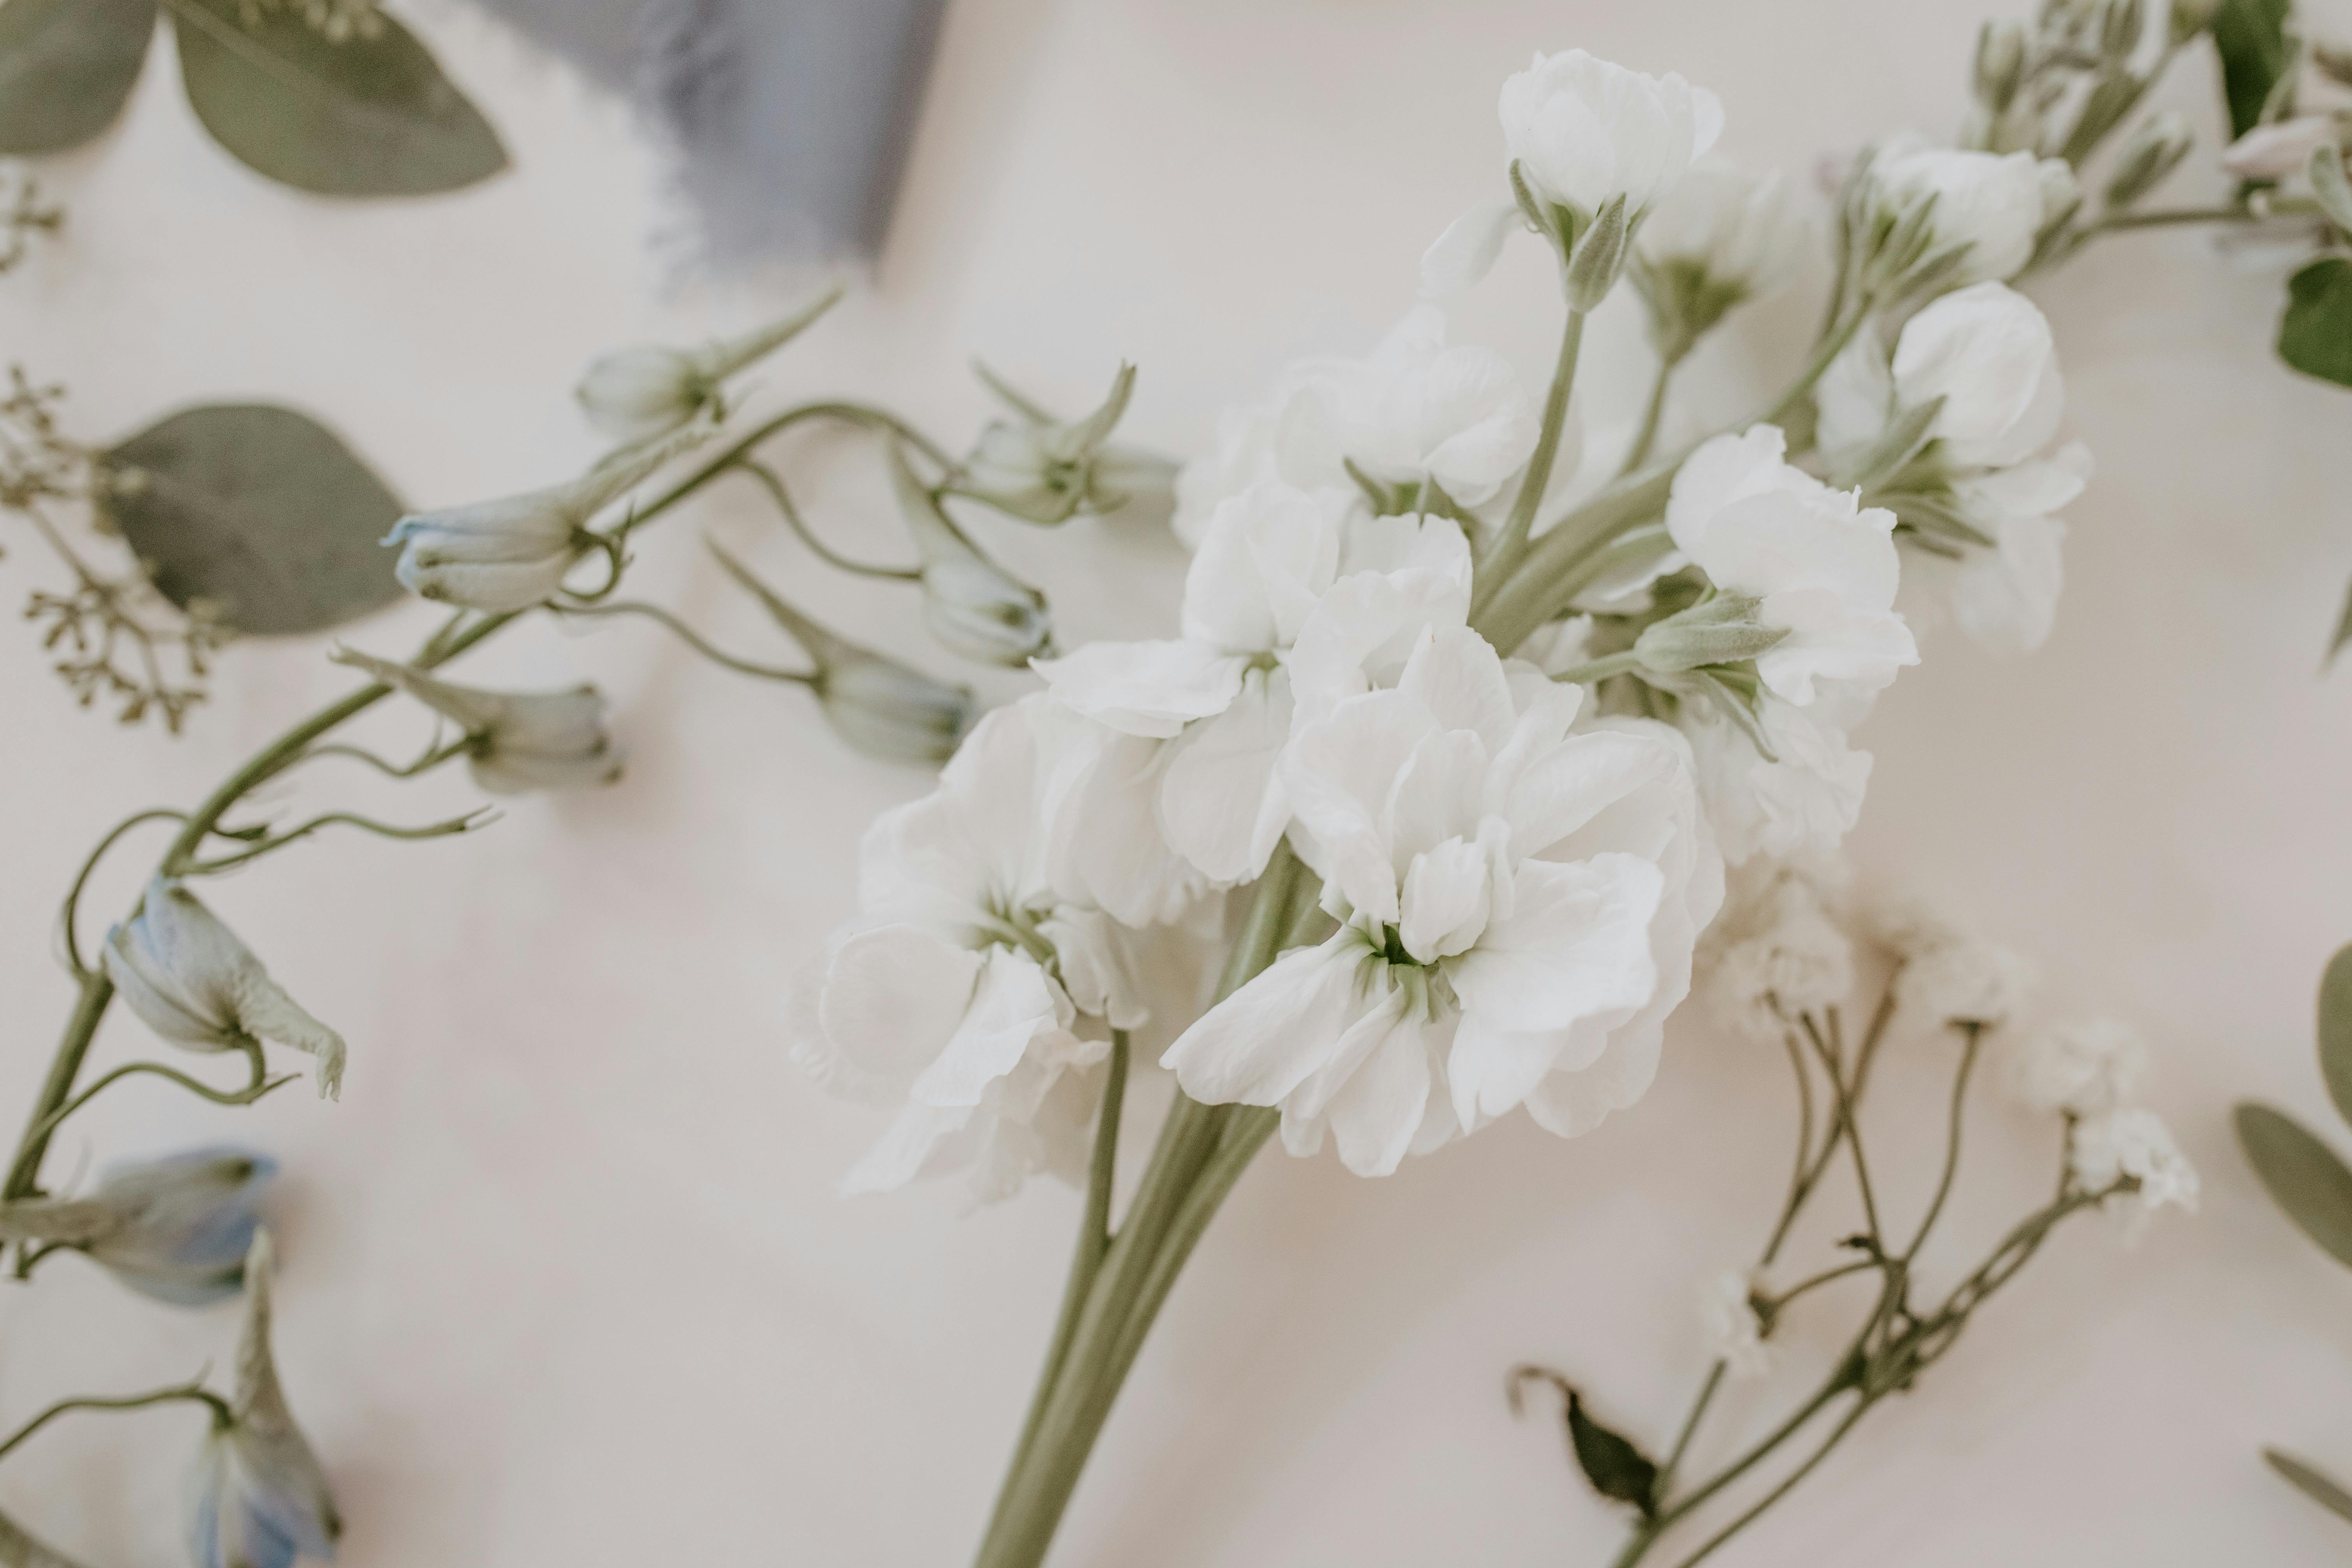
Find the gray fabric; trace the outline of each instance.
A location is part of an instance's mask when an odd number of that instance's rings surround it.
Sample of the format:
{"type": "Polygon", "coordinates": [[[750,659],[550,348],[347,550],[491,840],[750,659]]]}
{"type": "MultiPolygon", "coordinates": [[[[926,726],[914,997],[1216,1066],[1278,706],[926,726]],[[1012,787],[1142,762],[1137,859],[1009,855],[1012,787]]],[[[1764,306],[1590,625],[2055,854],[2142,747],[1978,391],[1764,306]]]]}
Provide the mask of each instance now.
{"type": "Polygon", "coordinates": [[[708,257],[717,262],[874,253],[884,237],[945,0],[476,0],[599,83],[632,99],[673,147],[679,186],[695,209],[708,257]]]}

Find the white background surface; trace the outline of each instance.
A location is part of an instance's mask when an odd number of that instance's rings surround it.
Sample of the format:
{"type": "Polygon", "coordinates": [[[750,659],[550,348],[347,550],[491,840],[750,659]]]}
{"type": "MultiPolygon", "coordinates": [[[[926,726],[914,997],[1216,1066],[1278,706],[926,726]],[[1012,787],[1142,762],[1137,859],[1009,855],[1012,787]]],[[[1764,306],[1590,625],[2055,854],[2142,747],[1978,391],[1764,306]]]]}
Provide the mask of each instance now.
{"type": "MultiPolygon", "coordinates": [[[[943,1189],[845,1205],[830,1190],[878,1121],[821,1099],[783,1062],[774,1015],[783,971],[846,909],[856,831],[921,779],[846,755],[794,694],[741,683],[633,628],[500,650],[478,671],[605,684],[634,763],[616,791],[518,805],[479,838],[420,847],[321,840],[208,896],[353,1050],[345,1100],[222,1112],[132,1086],[60,1140],[58,1167],[234,1136],[284,1159],[282,1368],[337,1483],[355,1567],[701,1561],[951,1565],[975,1541],[1056,1299],[1076,1198],[1052,1189],[967,1218],[943,1189]]],[[[2271,362],[2277,279],[2226,272],[2189,232],[2117,242],[2042,286],[2100,479],[2074,511],[2067,602],[2042,654],[1999,664],[1943,636],[1864,731],[1879,769],[1855,850],[1870,884],[1933,892],[2035,955],[2053,1011],[2116,1011],[2158,1042],[2160,1106],[2206,1172],[2206,1211],[2125,1251],[2105,1223],[2079,1224],[1992,1309],[1917,1396],[1894,1405],[1724,1562],[1843,1566],[2342,1562],[2347,1535],[2259,1468],[2265,1439],[2352,1469],[2352,1285],[2268,1211],[2228,1142],[2227,1105],[2252,1092],[2321,1121],[2309,1003],[2324,956],[2352,931],[2352,675],[2313,678],[2352,559],[2352,402],[2271,362]]],[[[1499,178],[1494,90],[1532,49],[1577,46],[1717,89],[1736,158],[1791,170],[1889,127],[1958,119],[1977,4],[1408,5],[1401,0],[959,0],[877,285],[770,374],[772,396],[847,389],[907,406],[960,442],[982,410],[961,363],[974,351],[1076,408],[1125,355],[1143,366],[1134,429],[1178,451],[1296,352],[1362,347],[1408,301],[1422,244],[1499,178]]],[[[1571,1477],[1553,1423],[1509,1418],[1502,1373],[1530,1357],[1570,1368],[1621,1425],[1659,1442],[1701,1367],[1694,1290],[1754,1248],[1781,1179],[1790,1118],[1781,1067],[1685,1027],[1648,1100],[1575,1145],[1514,1121],[1379,1184],[1274,1156],[1247,1178],[1171,1301],[1083,1487],[1057,1561],[1076,1565],[1602,1562],[1618,1527],[1571,1477]]],[[[266,395],[325,415],[422,505],[544,483],[592,456],[565,392],[587,355],[622,341],[732,327],[790,301],[803,280],[682,287],[645,240],[671,218],[626,121],[464,12],[427,11],[427,35],[510,140],[518,172],[452,200],[335,207],[264,185],[204,140],[159,54],[120,133],[50,173],[73,208],[69,239],[0,287],[6,353],[73,384],[73,429],[109,437],[188,399],[266,395]]],[[[241,647],[184,741],[74,711],[21,630],[0,629],[9,811],[0,855],[0,1092],[22,1104],[69,1004],[47,948],[53,902],[92,838],[131,808],[193,799],[265,738],[347,683],[309,643],[241,647]]],[[[0,1301],[0,1415],[12,1422],[60,1393],[152,1385],[225,1357],[235,1312],[164,1313],[66,1259],[0,1301]]],[[[174,1481],[197,1416],[74,1417],[0,1473],[0,1503],[100,1567],[176,1560],[174,1481]]],[[[648,536],[643,579],[748,651],[776,651],[692,547],[706,528],[754,551],[763,568],[933,664],[902,600],[826,582],[738,495],[648,536]]],[[[1083,524],[1007,540],[1080,637],[1172,621],[1173,552],[1083,524]]],[[[1980,1244],[2044,1184],[2051,1134],[1988,1110],[1953,1227],[1980,1244]]],[[[1539,374],[1556,318],[1531,247],[1461,317],[1539,374]]],[[[1881,1159],[1915,1169],[1933,1157],[1933,1046],[1887,1075],[1881,1159]]],[[[1778,376],[1817,308],[1811,288],[1766,309],[1710,362],[1727,376],[1778,376]]],[[[1612,418],[1639,364],[1621,321],[1589,362],[1587,415],[1612,418]]],[[[826,525],[877,555],[895,545],[865,483],[822,494],[826,525]]],[[[348,635],[392,653],[421,622],[394,612],[348,635]]],[[[291,800],[378,795],[321,766],[291,800]]],[[[93,899],[94,923],[130,897],[137,847],[93,899]]],[[[44,579],[38,549],[10,539],[9,594],[44,579]]],[[[2210,89],[2193,75],[2179,97],[2210,132],[2210,89]]],[[[102,1049],[144,1046],[118,1016],[102,1049]]]]}

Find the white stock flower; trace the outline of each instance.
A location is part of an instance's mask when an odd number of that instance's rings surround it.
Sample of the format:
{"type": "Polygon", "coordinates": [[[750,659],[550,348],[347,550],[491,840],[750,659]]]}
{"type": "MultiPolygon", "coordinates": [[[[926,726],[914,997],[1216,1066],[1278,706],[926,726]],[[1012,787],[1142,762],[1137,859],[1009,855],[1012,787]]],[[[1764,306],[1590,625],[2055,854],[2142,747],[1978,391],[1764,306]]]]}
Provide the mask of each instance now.
{"type": "Polygon", "coordinates": [[[1913,132],[1884,140],[1869,153],[1865,174],[1873,205],[1888,220],[1898,221],[1927,208],[1937,251],[1962,246],[1966,251],[1948,284],[2009,279],[2025,266],[2045,225],[2059,216],[2064,192],[2044,163],[2064,165],[2063,160],[2041,160],[2030,152],[1997,153],[1935,146],[1913,132]]]}
{"type": "Polygon", "coordinates": [[[1720,710],[1715,696],[1690,697],[1682,702],[1675,721],[1692,742],[1698,790],[1727,863],[1738,866],[1759,855],[1775,857],[1836,847],[1858,819],[1873,765],[1872,755],[1849,745],[1845,731],[1867,707],[1867,699],[1842,693],[1836,700],[1801,709],[1767,691],[1762,695],[1756,721],[1774,755],[1766,758],[1744,728],[1720,710]]]}
{"type": "Polygon", "coordinates": [[[1320,700],[1360,673],[1364,657],[1435,619],[1459,626],[1468,611],[1471,559],[1459,525],[1442,518],[1365,516],[1359,498],[1335,489],[1307,492],[1267,479],[1219,505],[1188,572],[1180,639],[1095,643],[1039,667],[1057,700],[1123,734],[1167,742],[1157,794],[1157,823],[1169,846],[1214,884],[1232,885],[1259,875],[1289,821],[1289,805],[1275,766],[1293,731],[1297,677],[1292,646],[1317,619],[1346,627],[1311,639],[1307,662],[1320,700]],[[1349,630],[1369,637],[1372,647],[1339,648],[1349,630]]]}
{"type": "Polygon", "coordinates": [[[1528,68],[1507,79],[1500,94],[1499,114],[1509,155],[1538,195],[1589,215],[1619,195],[1625,196],[1629,216],[1645,213],[1668,194],[1696,159],[1708,152],[1720,135],[1724,119],[1720,100],[1674,73],[1658,79],[1602,60],[1579,48],[1554,55],[1537,55],[1528,68]]]}
{"type": "Polygon", "coordinates": [[[2063,383],[2047,320],[2030,300],[1998,283],[1955,290],[1922,310],[1905,327],[1892,359],[1866,334],[1839,356],[1819,387],[1820,438],[1832,463],[1851,467],[1866,458],[1897,419],[1940,398],[1924,451],[1892,479],[1891,505],[1929,547],[1913,552],[1921,581],[1944,594],[1969,636],[1992,652],[2029,651],[2048,637],[2063,583],[2063,522],[2054,514],[2084,489],[2093,468],[2087,450],[2075,442],[2045,459],[2034,458],[2053,436],[2063,408],[2063,383]]]}
{"type": "Polygon", "coordinates": [[[1711,1359],[1722,1361],[1732,1378],[1745,1380],[1769,1375],[1777,1361],[1773,1347],[1767,1342],[1752,1299],[1763,1287],[1756,1273],[1731,1270],[1715,1277],[1703,1288],[1699,1302],[1700,1321],[1706,1351],[1711,1359]]]}
{"type": "Polygon", "coordinates": [[[331,657],[404,692],[458,725],[466,736],[468,767],[474,781],[488,794],[508,795],[609,784],[619,776],[624,760],[604,726],[604,699],[592,684],[547,692],[500,692],[451,684],[406,666],[340,647],[331,657]]]}
{"type": "Polygon", "coordinates": [[[2168,1128],[2155,1112],[2143,1109],[2120,1109],[2088,1117],[2074,1127],[2069,1148],[2070,1165],[2077,1182],[2087,1191],[2097,1193],[2127,1177],[2138,1183],[2132,1207],[2136,1219],[2168,1205],[2194,1213],[2201,1194],[2199,1173],[2179,1150],[2168,1128]]]}
{"type": "Polygon", "coordinates": [[[2121,1021],[2101,1018],[2021,1037],[2008,1060],[2008,1086],[2013,1097],[2029,1109],[2090,1118],[2120,1109],[2129,1103],[2148,1065],[2148,1048],[2136,1031],[2121,1021]]]}
{"type": "Polygon", "coordinates": [[[1755,599],[1759,622],[1787,634],[1755,660],[1758,674],[1770,691],[1801,707],[1816,700],[1818,681],[1873,691],[1890,683],[1900,667],[1917,662],[1912,634],[1893,606],[1899,575],[1892,512],[1860,506],[1854,493],[1834,490],[1782,460],[1786,439],[1777,427],[1759,424],[1741,435],[1715,437],[1690,456],[1674,479],[1665,519],[1674,542],[1721,591],[1755,599]]]}
{"type": "MultiPolygon", "coordinates": [[[[1314,357],[1287,366],[1266,399],[1222,415],[1213,451],[1188,464],[1177,479],[1176,532],[1188,543],[1197,544],[1217,506],[1257,482],[1276,479],[1300,489],[1358,489],[1348,463],[1370,478],[1410,492],[1424,479],[1465,509],[1486,503],[1525,466],[1538,437],[1538,406],[1506,358],[1480,345],[1447,345],[1444,311],[1425,303],[1410,310],[1366,358],[1314,357]]],[[[1575,428],[1572,420],[1562,438],[1573,468],[1575,428]]]]}
{"type": "Polygon", "coordinates": [[[1771,295],[1790,282],[1801,261],[1804,224],[1785,182],[1777,172],[1757,176],[1721,160],[1707,158],[1696,163],[1636,233],[1634,279],[1649,303],[1663,352],[1685,345],[1737,304],[1771,295]]]}
{"type": "Polygon", "coordinates": [[[2314,152],[2321,146],[2340,143],[2344,133],[2333,114],[2311,114],[2253,127],[2230,145],[2220,157],[2222,171],[2242,181],[2280,181],[2304,173],[2314,152]]]}
{"type": "Polygon", "coordinates": [[[690,434],[614,458],[567,483],[506,498],[407,516],[401,519],[383,542],[404,547],[394,573],[403,584],[425,599],[497,615],[526,609],[553,595],[589,542],[584,537],[590,521],[677,455],[695,437],[690,434]]]}
{"type": "MultiPolygon", "coordinates": [[[[1714,144],[1723,130],[1723,110],[1717,96],[1672,73],[1660,79],[1573,49],[1549,57],[1537,53],[1529,68],[1506,79],[1497,106],[1507,153],[1537,199],[1569,208],[1582,225],[1615,196],[1624,196],[1628,221],[1637,226],[1714,144]]],[[[1512,230],[1528,221],[1514,200],[1495,200],[1476,205],[1450,226],[1423,258],[1423,294],[1433,298],[1448,297],[1472,286],[1488,272],[1512,230]]]]}
{"type": "Polygon", "coordinates": [[[268,973],[260,960],[183,884],[159,876],[149,884],[138,912],[128,923],[110,930],[103,952],[104,970],[123,1001],[140,1019],[170,1042],[201,1052],[257,1051],[266,1041],[302,1051],[316,1058],[319,1091],[323,1098],[338,1098],[347,1049],[341,1037],[302,1009],[268,973]]]}
{"type": "Polygon", "coordinates": [[[1108,1044],[1076,1032],[1081,1010],[1122,1028],[1140,1024],[1119,935],[1100,911],[1064,903],[1046,883],[1045,790],[1056,761],[1043,749],[1032,712],[1049,700],[1037,695],[985,717],[944,771],[936,793],[879,816],[861,845],[859,915],[794,975],[786,1014],[793,1060],[834,1093],[903,1108],[879,1142],[844,1180],[847,1194],[892,1189],[919,1177],[965,1172],[977,1200],[1003,1198],[1039,1170],[1072,1178],[1081,1170],[1108,1044]]]}
{"type": "Polygon", "coordinates": [[[1283,763],[1301,856],[1325,880],[1325,905],[1343,924],[1326,942],[1288,952],[1189,1028],[1162,1058],[1196,1100],[1281,1106],[1286,1146],[1311,1154],[1329,1133],[1350,1170],[1374,1175],[1521,1105],[1554,1131],[1580,1132],[1647,1088],[1664,1015],[1686,994],[1693,942],[1721,899],[1720,868],[1698,815],[1684,745],[1665,727],[1634,721],[1570,735],[1581,692],[1505,662],[1471,630],[1424,631],[1394,687],[1348,698],[1302,731],[1283,763]]]}

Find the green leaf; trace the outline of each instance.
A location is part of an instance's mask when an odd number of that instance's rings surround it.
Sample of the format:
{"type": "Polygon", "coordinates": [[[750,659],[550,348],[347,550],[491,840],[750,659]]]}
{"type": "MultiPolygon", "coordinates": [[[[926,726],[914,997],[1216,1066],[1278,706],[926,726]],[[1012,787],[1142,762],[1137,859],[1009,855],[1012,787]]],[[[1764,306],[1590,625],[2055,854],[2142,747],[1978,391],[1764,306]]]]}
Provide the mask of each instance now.
{"type": "Polygon", "coordinates": [[[2293,51],[2284,31],[2291,0],[2223,0],[2210,28],[2221,63],[2223,90],[2231,120],[2232,138],[2242,136],[2258,122],[2265,102],[2287,67],[2293,51]]]}
{"type": "Polygon", "coordinates": [[[2312,1500],[2341,1518],[2352,1522],[2352,1494],[2325,1475],[2299,1460],[2276,1449],[2265,1448],[2263,1456],[2272,1468],[2312,1500]]]}
{"type": "Polygon", "coordinates": [[[299,412],[266,405],[222,405],[184,409],[124,441],[101,458],[115,481],[106,500],[108,512],[165,595],[184,607],[195,599],[210,602],[226,625],[247,635],[278,635],[323,630],[399,597],[394,555],[379,542],[405,510],[395,496],[334,434],[299,412]]]}
{"type": "Polygon", "coordinates": [[[2323,664],[2323,668],[2332,664],[2347,642],[2352,642],[2352,590],[2347,590],[2346,601],[2323,664]]]}
{"type": "Polygon", "coordinates": [[[2352,387],[2352,261],[2339,256],[2318,259],[2299,269],[2289,280],[2289,301],[2282,321],[2277,347],[2281,358],[2298,372],[2352,387]]]}
{"type": "Polygon", "coordinates": [[[0,153],[35,155],[79,147],[104,132],[118,117],[140,73],[156,26],[156,0],[7,0],[0,5],[0,153]]]}
{"type": "Polygon", "coordinates": [[[2235,1109],[2234,1121],[2241,1145],[2266,1189],[2290,1219],[2314,1241],[2339,1261],[2352,1267],[2352,1173],[2326,1146],[2287,1116],[2263,1106],[2243,1101],[2235,1109]]]}
{"type": "Polygon", "coordinates": [[[347,196],[419,195],[455,190],[506,168],[507,155],[491,126],[446,78],[426,48],[395,19],[383,16],[375,34],[331,42],[288,8],[243,20],[238,0],[165,0],[175,26],[185,90],[199,119],[226,149],[261,174],[308,192],[347,196]]]}
{"type": "Polygon", "coordinates": [[[2347,1123],[2352,1123],[2352,945],[2347,945],[2332,957],[2323,974],[2317,1006],[2317,1027],[2320,1065],[2332,1100],[2347,1123]]]}
{"type": "Polygon", "coordinates": [[[1592,1419],[1585,1411],[1580,1394],[1572,1388],[1568,1392],[1567,1420],[1572,1449],[1586,1478],[1602,1497],[1633,1504],[1646,1520],[1655,1516],[1657,1468],[1631,1441],[1592,1419]]]}

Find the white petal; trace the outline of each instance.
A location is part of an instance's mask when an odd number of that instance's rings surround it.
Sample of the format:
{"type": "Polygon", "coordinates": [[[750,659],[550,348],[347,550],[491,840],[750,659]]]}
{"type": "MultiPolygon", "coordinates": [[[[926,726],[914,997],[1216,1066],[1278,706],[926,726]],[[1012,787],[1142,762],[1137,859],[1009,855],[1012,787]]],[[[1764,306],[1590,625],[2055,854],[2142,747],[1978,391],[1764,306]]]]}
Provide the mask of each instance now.
{"type": "Polygon", "coordinates": [[[1465,290],[1487,276],[1514,227],[1521,222],[1515,202],[1498,199],[1477,204],[1452,222],[1425,253],[1421,263],[1421,295],[1426,299],[1446,299],[1465,290]]]}
{"type": "Polygon", "coordinates": [[[1089,643],[1062,659],[1032,661],[1055,699],[1075,710],[1126,734],[1155,738],[1172,738],[1190,721],[1221,713],[1232,703],[1249,668],[1247,660],[1207,644],[1186,640],[1089,643]]]}
{"type": "Polygon", "coordinates": [[[966,1010],[948,1041],[910,1088],[910,1097],[919,1103],[944,1106],[978,1105],[992,1083],[1012,1072],[1033,1049],[1045,1058],[1069,1049],[1070,1004],[1051,977],[1029,955],[1001,947],[989,951],[966,1010]]]}
{"type": "Polygon", "coordinates": [[[1161,1058],[1161,1065],[1172,1070],[1185,1093],[1204,1103],[1276,1104],[1329,1060],[1345,1028],[1360,1012],[1357,970],[1366,956],[1359,936],[1344,929],[1318,947],[1292,950],[1211,1010],[1183,1033],[1161,1058]]]}
{"type": "Polygon", "coordinates": [[[1287,674],[1278,670],[1246,681],[1235,701],[1221,714],[1192,725],[1172,747],[1159,794],[1160,816],[1170,847],[1212,881],[1229,886],[1252,880],[1262,873],[1290,817],[1289,801],[1276,771],[1293,723],[1287,674]]]}
{"type": "Polygon", "coordinates": [[[824,963],[814,1015],[815,1033],[803,1033],[793,1043],[793,1060],[830,1089],[856,1099],[902,1095],[938,1058],[961,1026],[983,968],[982,955],[943,941],[928,930],[909,925],[887,925],[838,936],[824,963]]]}

